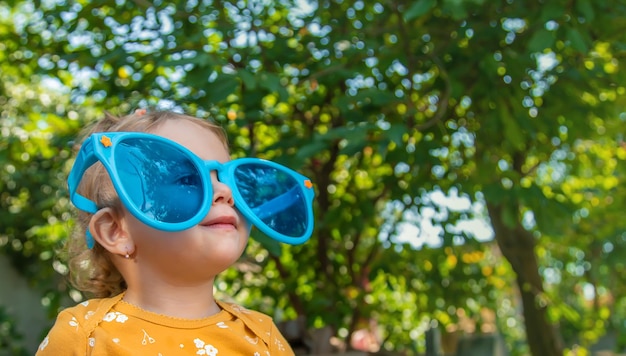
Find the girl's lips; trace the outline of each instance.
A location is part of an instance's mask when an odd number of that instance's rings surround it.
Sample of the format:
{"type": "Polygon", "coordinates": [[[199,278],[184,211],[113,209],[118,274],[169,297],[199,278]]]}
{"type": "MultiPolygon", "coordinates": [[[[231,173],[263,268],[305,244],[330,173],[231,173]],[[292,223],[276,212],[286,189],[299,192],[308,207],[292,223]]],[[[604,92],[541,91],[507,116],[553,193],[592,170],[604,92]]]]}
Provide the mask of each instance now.
{"type": "Polygon", "coordinates": [[[220,216],[201,223],[201,226],[219,228],[232,227],[236,227],[237,225],[237,218],[232,216],[220,216]]]}

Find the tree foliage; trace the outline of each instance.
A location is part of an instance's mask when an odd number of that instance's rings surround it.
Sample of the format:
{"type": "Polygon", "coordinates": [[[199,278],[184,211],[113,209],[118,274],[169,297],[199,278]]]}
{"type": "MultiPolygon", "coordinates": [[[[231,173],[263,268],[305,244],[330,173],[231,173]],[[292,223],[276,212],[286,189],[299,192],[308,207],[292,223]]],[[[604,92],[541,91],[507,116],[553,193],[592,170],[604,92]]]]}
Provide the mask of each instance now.
{"type": "Polygon", "coordinates": [[[169,105],[220,122],[231,135],[233,156],[258,156],[290,165],[314,179],[317,194],[315,235],[305,246],[283,247],[257,234],[239,268],[226,272],[218,288],[251,306],[290,319],[305,315],[309,327],[331,326],[342,340],[376,320],[386,349],[414,353],[424,348],[422,334],[436,320],[442,327],[453,328],[463,314],[480,322],[483,309],[497,310],[497,323],[515,352],[557,356],[575,344],[587,347],[610,329],[624,334],[623,282],[612,274],[624,268],[623,190],[620,184],[626,152],[623,142],[624,71],[620,67],[625,48],[626,6],[617,1],[495,1],[471,0],[267,2],[263,1],[161,2],[137,1],[111,3],[106,1],[0,3],[2,134],[0,145],[2,203],[0,246],[20,266],[31,266],[30,278],[50,281],[54,247],[66,236],[65,228],[71,223],[62,180],[70,153],[67,143],[79,127],[105,110],[124,113],[136,107],[169,105]],[[487,220],[493,229],[495,244],[479,242],[462,224],[474,218],[487,220]],[[429,223],[438,226],[438,246],[421,245],[429,223]],[[527,344],[516,322],[517,294],[523,309],[527,344]],[[401,232],[406,223],[418,226],[416,237],[401,232]],[[437,196],[455,202],[446,205],[437,196]]]}

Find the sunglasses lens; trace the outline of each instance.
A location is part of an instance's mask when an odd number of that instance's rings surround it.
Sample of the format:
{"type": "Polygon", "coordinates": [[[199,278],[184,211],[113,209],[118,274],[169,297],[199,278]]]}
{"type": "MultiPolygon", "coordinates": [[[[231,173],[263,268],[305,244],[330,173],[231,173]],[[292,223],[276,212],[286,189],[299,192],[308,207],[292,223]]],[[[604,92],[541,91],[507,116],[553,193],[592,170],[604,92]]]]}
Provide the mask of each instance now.
{"type": "Polygon", "coordinates": [[[245,203],[262,222],[276,232],[291,237],[301,237],[306,231],[308,224],[306,203],[302,189],[294,177],[286,172],[264,164],[250,163],[238,166],[234,173],[237,188],[245,203]]]}
{"type": "Polygon", "coordinates": [[[129,138],[117,144],[115,156],[115,163],[118,175],[123,185],[124,191],[136,208],[149,218],[157,222],[172,223],[178,223],[188,221],[197,214],[203,202],[203,185],[199,169],[184,152],[164,142],[148,138],[129,138]]]}

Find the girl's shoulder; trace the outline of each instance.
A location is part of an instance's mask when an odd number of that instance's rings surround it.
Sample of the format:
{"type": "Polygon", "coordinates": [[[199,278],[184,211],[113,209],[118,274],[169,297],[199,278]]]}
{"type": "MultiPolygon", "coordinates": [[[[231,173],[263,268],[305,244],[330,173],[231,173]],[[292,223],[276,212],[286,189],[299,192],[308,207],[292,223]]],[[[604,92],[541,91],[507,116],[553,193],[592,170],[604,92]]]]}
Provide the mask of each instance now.
{"type": "Polygon", "coordinates": [[[85,354],[88,347],[88,337],[101,319],[122,296],[98,299],[91,299],[65,309],[58,314],[54,325],[41,343],[39,347],[36,355],[41,356],[48,355],[71,354],[85,354]]]}
{"type": "Polygon", "coordinates": [[[251,330],[255,334],[262,339],[269,348],[272,354],[289,355],[294,355],[288,343],[276,325],[272,317],[264,313],[246,308],[238,304],[222,302],[218,301],[218,305],[224,310],[228,312],[243,322],[247,328],[251,330]]]}
{"type": "Polygon", "coordinates": [[[235,317],[243,321],[244,324],[256,334],[262,338],[267,339],[272,335],[276,333],[277,329],[272,317],[259,311],[252,310],[235,303],[227,302],[217,301],[218,305],[223,309],[235,317]]]}
{"type": "Polygon", "coordinates": [[[99,319],[103,317],[116,303],[120,301],[123,296],[122,294],[113,297],[89,299],[75,305],[76,306],[69,307],[61,311],[59,315],[63,314],[70,315],[76,318],[80,317],[82,320],[99,319]]]}
{"type": "Polygon", "coordinates": [[[64,309],[64,311],[72,311],[81,312],[98,309],[101,305],[105,304],[109,301],[114,300],[119,301],[121,296],[121,295],[105,298],[94,298],[85,300],[70,307],[64,309]]]}
{"type": "Polygon", "coordinates": [[[230,302],[222,302],[224,301],[216,301],[221,308],[234,315],[243,318],[248,319],[252,319],[258,322],[272,323],[273,319],[268,315],[261,312],[249,309],[236,303],[230,302]]]}

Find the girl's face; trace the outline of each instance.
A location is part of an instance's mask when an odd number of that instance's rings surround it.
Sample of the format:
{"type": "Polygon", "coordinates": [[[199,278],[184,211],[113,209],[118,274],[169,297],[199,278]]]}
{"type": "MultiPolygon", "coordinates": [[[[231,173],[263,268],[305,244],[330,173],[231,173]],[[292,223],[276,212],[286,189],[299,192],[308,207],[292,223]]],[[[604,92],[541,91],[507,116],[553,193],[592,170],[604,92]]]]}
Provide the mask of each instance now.
{"type": "MultiPolygon", "coordinates": [[[[250,229],[249,224],[234,206],[231,189],[217,180],[216,172],[211,173],[214,194],[213,203],[207,216],[197,225],[187,230],[176,232],[166,232],[151,228],[142,223],[126,211],[122,222],[135,243],[135,250],[133,256],[139,279],[148,282],[158,280],[177,286],[206,282],[236,262],[243,252],[247,243],[250,229]]],[[[170,120],[165,122],[156,129],[152,133],[172,140],[184,146],[204,160],[214,160],[224,163],[230,159],[224,143],[209,129],[187,120],[170,120]]]]}

